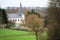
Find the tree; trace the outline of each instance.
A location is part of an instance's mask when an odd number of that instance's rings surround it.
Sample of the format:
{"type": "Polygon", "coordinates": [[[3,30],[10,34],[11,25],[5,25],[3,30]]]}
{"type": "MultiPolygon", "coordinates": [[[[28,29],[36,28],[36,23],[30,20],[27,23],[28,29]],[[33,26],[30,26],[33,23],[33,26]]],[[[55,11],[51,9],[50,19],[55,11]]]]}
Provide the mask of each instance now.
{"type": "Polygon", "coordinates": [[[7,23],[8,25],[8,20],[7,15],[5,9],[2,9],[2,16],[3,20],[2,21],[5,27],[8,28],[7,23]]]}
{"type": "Polygon", "coordinates": [[[0,7],[0,25],[2,22],[2,9],[0,7]]]}
{"type": "Polygon", "coordinates": [[[31,28],[33,32],[34,31],[36,36],[36,40],[39,40],[40,35],[39,37],[39,35],[42,30],[43,26],[41,26],[45,24],[43,22],[44,20],[40,18],[40,14],[35,12],[35,11],[32,10],[30,13],[28,10],[28,15],[26,17],[25,23],[26,21],[25,26],[28,27],[30,30],[31,28]]]}
{"type": "Polygon", "coordinates": [[[34,31],[36,36],[36,40],[39,40],[38,34],[39,36],[38,32],[39,33],[40,24],[38,16],[34,14],[32,14],[28,16],[26,26],[30,28],[34,31]]]}
{"type": "Polygon", "coordinates": [[[3,26],[2,22],[2,18],[3,20],[2,15],[2,8],[0,8],[0,27],[3,27],[2,24],[3,26]]]}
{"type": "Polygon", "coordinates": [[[28,10],[28,14],[34,14],[39,16],[40,19],[40,14],[35,12],[33,8],[30,13],[28,10]]]}
{"type": "Polygon", "coordinates": [[[8,21],[8,25],[7,23],[8,28],[14,28],[14,25],[15,23],[11,21],[8,21]]]}
{"type": "Polygon", "coordinates": [[[60,0],[50,0],[50,5],[48,10],[49,14],[48,19],[48,27],[47,25],[48,29],[48,40],[60,40],[60,11],[59,13],[60,9],[60,0]]]}
{"type": "Polygon", "coordinates": [[[48,15],[49,14],[47,14],[44,19],[44,28],[46,28],[48,23],[47,21],[49,21],[47,19],[48,15]]]}

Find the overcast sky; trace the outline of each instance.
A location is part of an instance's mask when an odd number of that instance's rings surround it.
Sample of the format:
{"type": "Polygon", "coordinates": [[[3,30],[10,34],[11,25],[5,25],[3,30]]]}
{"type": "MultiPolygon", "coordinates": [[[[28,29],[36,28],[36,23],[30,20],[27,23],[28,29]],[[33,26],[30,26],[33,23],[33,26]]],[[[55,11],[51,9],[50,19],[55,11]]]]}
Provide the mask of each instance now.
{"type": "Polygon", "coordinates": [[[23,7],[46,7],[48,3],[48,0],[0,0],[0,5],[2,8],[9,7],[19,7],[21,5],[19,5],[21,1],[23,7]]]}

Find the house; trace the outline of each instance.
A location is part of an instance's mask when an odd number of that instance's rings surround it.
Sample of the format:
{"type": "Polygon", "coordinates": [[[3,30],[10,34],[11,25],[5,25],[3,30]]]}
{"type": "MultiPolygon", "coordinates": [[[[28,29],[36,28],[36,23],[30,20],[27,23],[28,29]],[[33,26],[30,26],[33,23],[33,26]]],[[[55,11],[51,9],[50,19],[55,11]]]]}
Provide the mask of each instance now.
{"type": "Polygon", "coordinates": [[[20,7],[18,8],[20,8],[17,14],[13,13],[11,13],[7,14],[8,18],[8,20],[14,22],[15,24],[15,28],[18,28],[22,22],[23,21],[25,20],[25,15],[23,13],[22,6],[20,2],[20,7]]]}

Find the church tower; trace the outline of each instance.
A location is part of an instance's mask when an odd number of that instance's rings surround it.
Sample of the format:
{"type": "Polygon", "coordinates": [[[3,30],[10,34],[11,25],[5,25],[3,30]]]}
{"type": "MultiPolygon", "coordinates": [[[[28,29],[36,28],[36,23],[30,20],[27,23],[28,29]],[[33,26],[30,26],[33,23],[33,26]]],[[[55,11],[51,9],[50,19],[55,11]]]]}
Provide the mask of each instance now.
{"type": "Polygon", "coordinates": [[[25,15],[23,13],[21,1],[20,3],[19,14],[19,16],[23,19],[21,20],[25,20],[25,15]]]}
{"type": "Polygon", "coordinates": [[[20,3],[19,12],[19,16],[22,16],[23,13],[21,1],[20,3]]]}

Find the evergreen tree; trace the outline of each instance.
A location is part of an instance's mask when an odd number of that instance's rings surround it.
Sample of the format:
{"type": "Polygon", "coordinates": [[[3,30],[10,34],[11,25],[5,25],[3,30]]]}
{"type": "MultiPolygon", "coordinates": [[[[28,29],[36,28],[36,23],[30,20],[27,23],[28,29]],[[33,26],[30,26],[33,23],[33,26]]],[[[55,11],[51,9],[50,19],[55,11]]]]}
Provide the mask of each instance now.
{"type": "Polygon", "coordinates": [[[5,9],[2,9],[2,16],[3,20],[2,21],[5,27],[7,27],[8,20],[7,15],[5,9]]]}
{"type": "Polygon", "coordinates": [[[0,23],[2,23],[2,9],[0,7],[0,23]]]}

